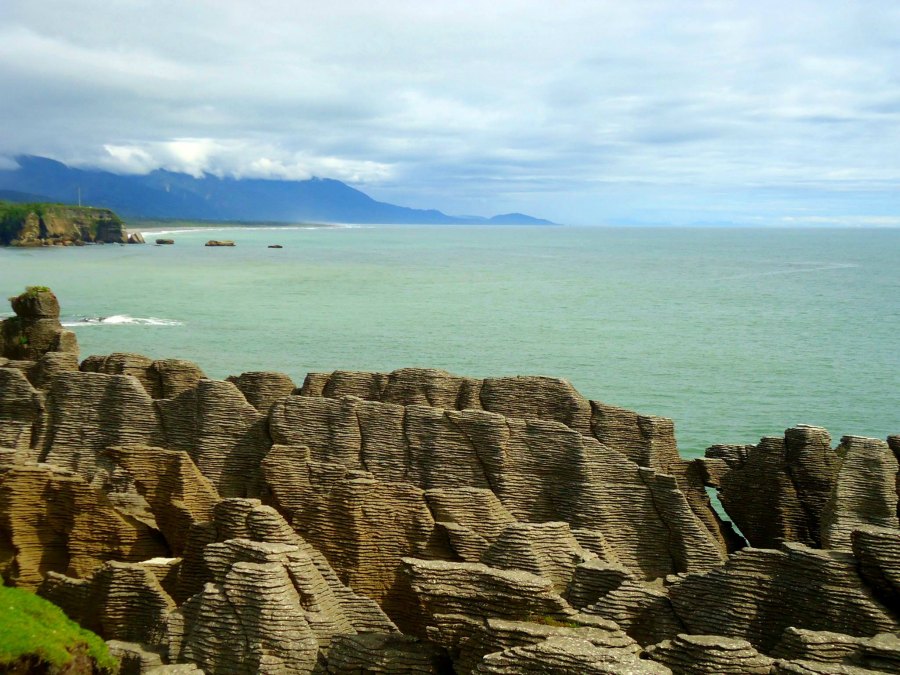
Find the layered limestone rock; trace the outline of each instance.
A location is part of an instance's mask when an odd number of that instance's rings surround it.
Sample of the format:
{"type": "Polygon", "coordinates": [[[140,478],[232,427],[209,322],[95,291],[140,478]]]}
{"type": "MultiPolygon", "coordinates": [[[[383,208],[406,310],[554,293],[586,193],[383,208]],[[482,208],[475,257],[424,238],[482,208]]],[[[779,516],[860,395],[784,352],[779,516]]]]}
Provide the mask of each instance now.
{"type": "Polygon", "coordinates": [[[886,443],[880,440],[846,435],[836,451],[842,459],[835,483],[823,513],[822,542],[826,548],[850,549],[852,531],[868,525],[898,529],[896,484],[899,467],[897,458],[886,443]]]}
{"type": "Polygon", "coordinates": [[[642,660],[635,656],[597,646],[592,641],[578,637],[560,635],[550,637],[538,643],[515,647],[485,656],[476,669],[477,673],[500,675],[516,675],[524,673],[547,675],[567,675],[571,673],[581,673],[593,675],[661,675],[673,672],[668,668],[655,662],[642,660]]]}
{"type": "Polygon", "coordinates": [[[671,668],[672,672],[686,675],[753,674],[766,675],[770,673],[774,659],[761,654],[747,641],[713,635],[697,635],[679,634],[674,639],[664,641],[648,648],[647,653],[650,658],[671,668]]]}
{"type": "Polygon", "coordinates": [[[690,574],[670,585],[668,594],[676,615],[690,633],[720,635],[746,639],[759,651],[768,652],[779,642],[786,628],[793,627],[819,631],[827,631],[862,637],[900,630],[900,623],[896,614],[879,602],[858,572],[856,559],[849,553],[811,549],[798,544],[784,544],[782,550],[748,549],[732,555],[723,567],[700,574],[690,574]]]}
{"type": "Polygon", "coordinates": [[[422,405],[453,410],[478,409],[520,419],[541,419],[559,422],[582,434],[595,438],[606,446],[623,454],[638,465],[673,475],[694,513],[707,528],[723,551],[739,547],[740,542],[728,525],[720,520],[712,509],[705,491],[700,469],[678,456],[672,420],[644,415],[596,401],[589,401],[564,379],[545,377],[507,377],[478,379],[456,376],[440,370],[409,368],[386,373],[338,371],[329,374],[313,373],[308,375],[301,390],[302,395],[335,398],[351,396],[369,400],[406,405],[422,405]]]}
{"type": "Polygon", "coordinates": [[[293,394],[296,388],[290,377],[282,373],[272,372],[255,372],[245,372],[238,376],[230,376],[227,381],[234,383],[250,404],[262,413],[267,413],[275,402],[286,396],[293,394]]]}
{"type": "Polygon", "coordinates": [[[28,287],[25,292],[9,299],[15,315],[0,322],[0,356],[7,359],[35,361],[48,352],[60,352],[78,355],[77,341],[73,332],[64,329],[59,321],[60,309],[57,298],[47,287],[28,287]]]}
{"type": "Polygon", "coordinates": [[[95,476],[93,484],[99,487],[122,512],[144,509],[144,519],[161,532],[174,555],[180,555],[184,550],[188,533],[193,525],[209,522],[213,519],[214,507],[221,500],[213,486],[202,474],[186,453],[149,446],[111,447],[101,453],[100,459],[104,469],[95,476]]]}
{"type": "Polygon", "coordinates": [[[266,417],[248,403],[239,389],[231,382],[203,379],[194,388],[186,390],[172,398],[161,399],[156,402],[160,412],[166,447],[187,452],[200,470],[223,497],[243,497],[260,495],[260,465],[271,444],[267,432],[266,417]]]}
{"type": "Polygon", "coordinates": [[[48,465],[17,464],[0,473],[0,562],[4,579],[19,586],[35,589],[49,572],[57,572],[78,578],[88,578],[107,561],[116,560],[134,562],[169,554],[167,546],[155,530],[140,522],[119,512],[105,495],[93,489],[80,477],[48,465]]]}
{"type": "Polygon", "coordinates": [[[154,402],[136,379],[127,375],[109,375],[86,372],[65,372],[53,379],[46,398],[46,429],[43,440],[42,460],[75,472],[91,481],[97,469],[97,457],[105,449],[112,446],[145,445],[160,446],[165,444],[163,428],[154,402]]]}
{"type": "Polygon", "coordinates": [[[80,365],[81,371],[120,375],[131,375],[137,378],[150,396],[155,399],[173,398],[184,392],[195,388],[200,381],[206,377],[202,370],[192,362],[179,359],[168,359],[154,360],[138,354],[126,353],[114,353],[106,356],[89,356],[80,365]]]}
{"type": "Polygon", "coordinates": [[[263,472],[274,504],[289,517],[294,529],[326,557],[344,583],[377,602],[404,630],[414,626],[419,621],[408,587],[401,576],[400,559],[405,556],[451,558],[452,554],[444,539],[437,531],[422,490],[406,483],[377,481],[371,473],[349,469],[343,465],[310,461],[308,448],[275,445],[263,463],[263,472]]]}
{"type": "Polygon", "coordinates": [[[849,549],[851,531],[865,525],[897,528],[897,487],[898,465],[896,456],[884,441],[854,437],[844,437],[837,449],[832,449],[829,433],[821,428],[802,425],[787,430],[783,438],[767,437],[755,446],[714,446],[708,449],[704,461],[707,484],[717,488],[723,506],[752,546],[764,548],[777,548],[782,542],[798,542],[815,547],[849,549]]]}
{"type": "Polygon", "coordinates": [[[45,408],[43,394],[34,388],[28,380],[24,372],[16,368],[0,367],[0,447],[27,451],[37,445],[45,408]]]}
{"type": "Polygon", "coordinates": [[[151,568],[141,563],[108,562],[95,572],[91,578],[82,580],[71,578],[51,571],[39,590],[39,594],[62,608],[70,618],[107,639],[138,643],[156,652],[167,653],[169,616],[175,609],[175,603],[162,586],[151,568]]]}
{"type": "Polygon", "coordinates": [[[425,490],[473,488],[491,490],[514,519],[524,522],[565,521],[575,531],[599,532],[619,561],[649,579],[675,572],[704,569],[720,563],[723,557],[715,540],[693,512],[673,479],[632,463],[620,453],[557,422],[515,419],[477,410],[454,411],[416,405],[402,406],[350,398],[334,399],[293,395],[275,404],[270,415],[269,431],[276,444],[309,448],[309,461],[367,471],[384,483],[404,482],[425,490]]]}
{"type": "MultiPolygon", "coordinates": [[[[207,672],[249,673],[264,672],[310,672],[329,651],[334,637],[365,632],[392,633],[397,629],[373,602],[359,596],[342,584],[320,554],[303,541],[274,510],[253,500],[228,499],[216,506],[213,540],[202,548],[202,573],[208,581],[174,613],[169,622],[170,656],[172,660],[194,662],[207,672]]],[[[186,558],[184,570],[188,569],[190,561],[186,558]]]]}

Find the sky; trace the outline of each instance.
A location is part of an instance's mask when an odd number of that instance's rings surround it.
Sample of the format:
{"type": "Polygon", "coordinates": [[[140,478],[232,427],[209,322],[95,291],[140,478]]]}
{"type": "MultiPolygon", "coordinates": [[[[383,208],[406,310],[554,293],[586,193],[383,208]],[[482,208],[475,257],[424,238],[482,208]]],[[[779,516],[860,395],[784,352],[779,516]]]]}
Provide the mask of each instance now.
{"type": "Polygon", "coordinates": [[[0,166],[11,167],[17,154],[33,154],[121,173],[144,173],[160,167],[200,175],[300,179],[316,176],[341,179],[379,200],[462,215],[518,211],[570,224],[684,224],[900,226],[900,4],[894,0],[718,0],[559,0],[495,0],[237,1],[225,0],[2,0],[0,14],[0,166]]]}

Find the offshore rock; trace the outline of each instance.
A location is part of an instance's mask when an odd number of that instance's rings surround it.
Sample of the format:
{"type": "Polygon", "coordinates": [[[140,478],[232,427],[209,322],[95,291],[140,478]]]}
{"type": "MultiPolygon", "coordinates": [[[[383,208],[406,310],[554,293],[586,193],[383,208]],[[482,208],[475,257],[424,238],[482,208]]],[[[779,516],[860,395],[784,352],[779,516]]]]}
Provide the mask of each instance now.
{"type": "Polygon", "coordinates": [[[73,332],[64,329],[59,320],[60,310],[57,298],[48,288],[36,286],[27,288],[25,292],[9,299],[16,315],[0,322],[0,356],[7,359],[35,361],[48,352],[63,352],[78,355],[77,341],[73,332]]]}

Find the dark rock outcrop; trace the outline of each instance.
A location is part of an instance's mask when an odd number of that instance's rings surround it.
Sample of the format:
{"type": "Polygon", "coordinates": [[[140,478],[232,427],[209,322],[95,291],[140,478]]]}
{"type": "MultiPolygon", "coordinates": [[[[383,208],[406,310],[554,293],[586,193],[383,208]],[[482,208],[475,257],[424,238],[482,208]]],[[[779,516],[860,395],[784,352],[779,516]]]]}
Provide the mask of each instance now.
{"type": "Polygon", "coordinates": [[[128,239],[126,226],[115,213],[108,209],[44,203],[20,204],[0,202],[0,245],[24,246],[65,245],[84,243],[125,243],[128,239]]]}
{"type": "Polygon", "coordinates": [[[25,292],[9,299],[16,316],[0,321],[0,356],[6,359],[36,361],[48,352],[60,352],[72,354],[77,358],[78,350],[77,341],[73,332],[64,329],[59,321],[60,309],[56,296],[46,287],[35,286],[27,288],[25,292]]]}

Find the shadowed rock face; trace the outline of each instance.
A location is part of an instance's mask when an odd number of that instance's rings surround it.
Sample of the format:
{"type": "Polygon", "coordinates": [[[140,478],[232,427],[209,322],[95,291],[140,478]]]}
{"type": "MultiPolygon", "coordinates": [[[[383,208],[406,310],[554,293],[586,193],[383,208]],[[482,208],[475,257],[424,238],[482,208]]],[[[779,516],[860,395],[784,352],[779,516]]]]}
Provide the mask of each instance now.
{"type": "Polygon", "coordinates": [[[222,672],[432,672],[537,673],[900,672],[900,640],[888,634],[900,630],[900,528],[897,518],[898,436],[882,441],[846,436],[834,450],[826,430],[799,426],[755,446],[714,446],[701,461],[685,463],[676,454],[672,423],[584,399],[567,383],[547,377],[476,380],[420,368],[381,374],[343,372],[309,376],[298,396],[290,379],[276,373],[246,373],[223,382],[209,379],[192,363],[123,353],[90,357],[80,365],[66,352],[47,352],[32,360],[0,358],[0,568],[5,582],[39,589],[76,619],[111,640],[135,673],[162,667],[222,672]],[[725,534],[698,496],[706,484],[718,488],[726,508],[754,547],[725,556],[725,534]]]}
{"type": "Polygon", "coordinates": [[[888,443],[875,439],[844,437],[837,449],[832,449],[830,436],[826,430],[803,425],[787,430],[783,438],[763,438],[757,446],[714,446],[708,449],[704,461],[707,484],[718,488],[722,504],[752,546],[768,548],[778,547],[782,542],[798,542],[815,547],[850,549],[852,531],[866,525],[897,528],[897,500],[898,460],[888,443]]]}

